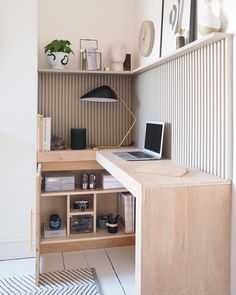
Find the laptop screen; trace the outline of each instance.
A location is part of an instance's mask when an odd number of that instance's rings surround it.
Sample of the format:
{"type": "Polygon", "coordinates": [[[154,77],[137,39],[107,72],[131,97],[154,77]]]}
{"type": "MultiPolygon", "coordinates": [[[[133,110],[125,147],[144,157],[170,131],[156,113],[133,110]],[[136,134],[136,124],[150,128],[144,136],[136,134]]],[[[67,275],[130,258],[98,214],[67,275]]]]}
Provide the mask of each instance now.
{"type": "Polygon", "coordinates": [[[145,149],[161,155],[162,151],[163,132],[164,124],[162,123],[154,123],[148,122],[147,121],[146,126],[145,142],[144,147],[145,149]]]}

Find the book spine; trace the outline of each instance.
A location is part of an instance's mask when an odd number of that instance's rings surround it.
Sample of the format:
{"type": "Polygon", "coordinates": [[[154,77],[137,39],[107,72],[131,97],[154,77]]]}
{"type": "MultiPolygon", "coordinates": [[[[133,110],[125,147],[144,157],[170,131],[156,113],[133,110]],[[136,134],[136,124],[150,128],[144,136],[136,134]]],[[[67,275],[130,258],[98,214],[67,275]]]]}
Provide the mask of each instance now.
{"type": "Polygon", "coordinates": [[[38,151],[43,151],[43,115],[39,114],[37,117],[38,129],[38,139],[37,137],[38,143],[38,151]]]}
{"type": "Polygon", "coordinates": [[[51,149],[51,118],[49,117],[45,117],[47,118],[43,118],[43,150],[46,151],[50,151],[51,149]]]}

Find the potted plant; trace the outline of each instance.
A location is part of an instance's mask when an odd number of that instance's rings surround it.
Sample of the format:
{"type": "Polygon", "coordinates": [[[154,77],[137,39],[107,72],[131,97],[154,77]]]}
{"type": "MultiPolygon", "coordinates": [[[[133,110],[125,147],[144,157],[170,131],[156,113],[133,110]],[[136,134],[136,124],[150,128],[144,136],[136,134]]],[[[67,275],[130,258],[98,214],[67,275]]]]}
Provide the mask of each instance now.
{"type": "Polygon", "coordinates": [[[44,47],[45,51],[45,54],[47,54],[49,64],[50,64],[52,68],[57,69],[64,69],[65,65],[68,63],[69,59],[69,55],[70,53],[74,54],[73,50],[70,47],[71,43],[67,40],[56,40],[58,39],[54,40],[46,46],[44,47]]]}

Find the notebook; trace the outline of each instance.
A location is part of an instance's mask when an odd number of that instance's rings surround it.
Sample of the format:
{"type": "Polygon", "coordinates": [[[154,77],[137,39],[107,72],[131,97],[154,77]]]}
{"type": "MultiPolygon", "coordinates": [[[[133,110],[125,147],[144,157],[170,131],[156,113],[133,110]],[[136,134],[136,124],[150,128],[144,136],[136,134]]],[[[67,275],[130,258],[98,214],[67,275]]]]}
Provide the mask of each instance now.
{"type": "Polygon", "coordinates": [[[144,146],[143,150],[137,151],[118,152],[114,152],[114,154],[125,160],[130,161],[156,160],[161,159],[162,153],[163,144],[164,130],[164,123],[162,122],[146,122],[145,138],[144,142],[144,146]]]}

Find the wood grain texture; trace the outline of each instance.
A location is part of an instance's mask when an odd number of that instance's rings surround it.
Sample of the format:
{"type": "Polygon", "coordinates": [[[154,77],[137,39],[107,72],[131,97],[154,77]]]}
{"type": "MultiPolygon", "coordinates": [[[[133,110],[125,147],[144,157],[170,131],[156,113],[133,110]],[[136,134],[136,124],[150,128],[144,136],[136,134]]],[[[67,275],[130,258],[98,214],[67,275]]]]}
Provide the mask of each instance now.
{"type": "Polygon", "coordinates": [[[178,188],[161,188],[153,190],[149,189],[145,190],[145,198],[143,198],[142,215],[142,245],[141,278],[141,294],[176,295],[230,295],[230,221],[230,185],[221,185],[219,186],[205,186],[178,188]]]}
{"type": "Polygon", "coordinates": [[[43,152],[38,152],[37,155],[37,161],[41,163],[46,162],[66,162],[73,161],[71,162],[78,161],[90,161],[95,160],[96,155],[96,151],[89,149],[85,149],[87,150],[67,150],[43,152]]]}
{"type": "Polygon", "coordinates": [[[88,161],[74,161],[62,162],[43,162],[41,163],[42,167],[42,171],[46,172],[53,171],[65,171],[90,170],[99,170],[103,169],[97,162],[92,160],[88,160],[88,161]]]}
{"type": "Polygon", "coordinates": [[[128,235],[124,236],[115,238],[110,238],[110,237],[94,240],[80,240],[68,242],[55,243],[45,244],[41,244],[41,254],[46,253],[61,252],[66,252],[84,250],[94,249],[107,248],[125,246],[130,246],[135,244],[135,239],[134,235],[128,235]]]}
{"type": "Polygon", "coordinates": [[[175,177],[138,172],[140,166],[153,167],[160,167],[171,169],[171,167],[185,167],[173,161],[165,160],[146,162],[128,162],[119,158],[110,151],[98,151],[96,158],[98,162],[116,178],[131,192],[136,196],[136,258],[135,265],[136,285],[136,295],[143,295],[230,295],[230,240],[231,182],[188,167],[188,173],[180,177],[175,177]]]}

